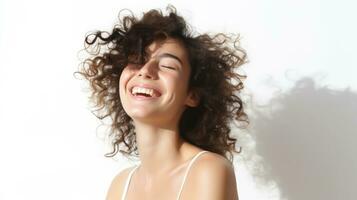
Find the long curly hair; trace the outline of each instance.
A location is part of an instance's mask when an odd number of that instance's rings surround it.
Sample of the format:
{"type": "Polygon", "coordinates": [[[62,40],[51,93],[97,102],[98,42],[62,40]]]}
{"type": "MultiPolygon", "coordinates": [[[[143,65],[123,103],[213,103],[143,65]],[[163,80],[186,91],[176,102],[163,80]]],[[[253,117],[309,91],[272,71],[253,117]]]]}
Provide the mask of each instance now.
{"type": "Polygon", "coordinates": [[[91,94],[90,99],[95,102],[96,112],[96,117],[102,120],[111,116],[110,132],[108,136],[112,144],[112,151],[104,155],[108,157],[113,157],[119,152],[126,156],[138,155],[135,128],[131,119],[124,110],[119,95],[119,79],[122,71],[130,62],[145,63],[145,53],[144,49],[154,41],[164,39],[168,37],[176,39],[182,42],[187,50],[191,69],[189,81],[189,88],[195,90],[199,96],[200,102],[197,107],[188,107],[183,113],[179,122],[179,135],[186,141],[201,148],[221,155],[233,162],[233,152],[240,153],[236,149],[237,139],[230,135],[231,131],[230,125],[231,121],[249,123],[248,117],[243,108],[243,102],[239,96],[244,86],[242,80],[245,76],[237,73],[235,69],[247,62],[245,50],[239,46],[239,35],[215,34],[196,34],[182,16],[178,15],[175,8],[169,5],[166,16],[160,9],[153,9],[145,12],[141,18],[136,17],[129,9],[130,14],[124,15],[119,14],[119,23],[115,24],[111,32],[101,31],[96,31],[86,34],[85,41],[85,50],[91,55],[80,63],[81,69],[76,72],[82,75],[90,84],[91,94]]]}

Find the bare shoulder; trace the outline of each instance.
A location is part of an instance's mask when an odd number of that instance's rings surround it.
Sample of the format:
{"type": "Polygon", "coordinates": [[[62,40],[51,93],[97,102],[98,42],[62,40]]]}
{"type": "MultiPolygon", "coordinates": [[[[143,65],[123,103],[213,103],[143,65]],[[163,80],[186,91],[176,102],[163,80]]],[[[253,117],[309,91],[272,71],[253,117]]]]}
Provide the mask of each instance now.
{"type": "Polygon", "coordinates": [[[117,200],[121,198],[125,184],[125,183],[130,172],[135,166],[131,166],[133,167],[129,167],[122,170],[114,177],[111,183],[107,192],[106,200],[117,200]]]}
{"type": "Polygon", "coordinates": [[[230,170],[234,170],[233,167],[232,163],[229,160],[222,156],[216,153],[211,152],[207,152],[209,153],[202,154],[198,159],[195,164],[197,168],[208,169],[216,168],[230,170]]]}
{"type": "Polygon", "coordinates": [[[197,160],[195,164],[195,168],[193,173],[195,178],[198,179],[204,178],[212,180],[215,179],[226,179],[231,181],[232,178],[235,177],[234,167],[230,161],[224,157],[216,153],[209,152],[209,153],[204,154],[197,160]]]}
{"type": "Polygon", "coordinates": [[[237,194],[236,178],[235,177],[234,167],[229,160],[220,155],[215,153],[210,152],[202,155],[199,158],[192,167],[192,178],[190,182],[192,190],[189,199],[197,199],[216,200],[223,199],[232,200],[236,200],[238,195],[237,194]]]}

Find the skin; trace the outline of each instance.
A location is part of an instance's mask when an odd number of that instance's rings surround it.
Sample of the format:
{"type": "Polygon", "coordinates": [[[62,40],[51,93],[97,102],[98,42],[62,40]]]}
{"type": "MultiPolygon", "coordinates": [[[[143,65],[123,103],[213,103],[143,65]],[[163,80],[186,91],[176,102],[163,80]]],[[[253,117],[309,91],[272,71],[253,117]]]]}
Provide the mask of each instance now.
{"type": "MultiPolygon", "coordinates": [[[[177,40],[169,38],[164,41],[155,41],[146,49],[149,57],[147,62],[142,66],[130,64],[123,70],[120,79],[120,96],[124,110],[133,120],[136,132],[136,137],[141,165],[134,173],[127,192],[126,200],[148,199],[164,200],[176,199],[186,170],[191,159],[199,152],[203,150],[183,140],[179,135],[179,120],[184,110],[189,106],[193,107],[199,105],[199,99],[195,93],[189,90],[188,84],[190,73],[190,67],[187,52],[183,45],[177,40]],[[134,85],[144,83],[160,90],[161,96],[155,99],[142,101],[134,99],[130,93],[130,88],[134,85]]],[[[188,200],[193,199],[219,200],[226,199],[235,200],[237,195],[235,175],[233,167],[229,161],[218,154],[209,152],[201,155],[192,166],[186,180],[180,199],[188,200]]],[[[121,198],[126,180],[130,171],[134,167],[130,167],[120,172],[113,180],[107,194],[107,200],[117,200],[121,198]]]]}

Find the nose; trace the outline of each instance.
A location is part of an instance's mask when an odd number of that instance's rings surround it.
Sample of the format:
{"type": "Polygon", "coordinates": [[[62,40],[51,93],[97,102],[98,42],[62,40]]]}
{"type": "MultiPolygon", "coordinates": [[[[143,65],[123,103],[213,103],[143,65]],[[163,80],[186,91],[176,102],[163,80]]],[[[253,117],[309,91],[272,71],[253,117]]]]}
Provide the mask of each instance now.
{"type": "Polygon", "coordinates": [[[156,79],[157,77],[157,76],[155,68],[155,63],[153,62],[148,61],[148,62],[143,65],[140,69],[138,73],[138,76],[140,76],[144,78],[152,79],[156,79]]]}

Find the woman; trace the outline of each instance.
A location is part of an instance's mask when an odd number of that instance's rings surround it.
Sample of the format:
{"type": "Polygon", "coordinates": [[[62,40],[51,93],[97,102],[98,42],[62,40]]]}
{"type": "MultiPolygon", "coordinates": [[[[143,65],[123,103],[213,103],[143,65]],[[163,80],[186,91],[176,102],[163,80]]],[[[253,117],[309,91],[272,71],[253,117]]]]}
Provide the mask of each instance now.
{"type": "Polygon", "coordinates": [[[92,90],[92,99],[96,101],[96,106],[100,108],[104,116],[97,116],[102,119],[110,115],[113,122],[110,135],[114,149],[108,156],[113,156],[119,152],[130,156],[133,152],[140,157],[140,164],[123,170],[113,179],[107,194],[107,200],[153,200],[168,200],[172,199],[191,200],[195,199],[216,200],[238,200],[238,195],[234,170],[232,152],[240,153],[235,150],[236,139],[230,136],[229,124],[232,120],[248,122],[247,116],[243,110],[243,103],[237,94],[243,87],[241,80],[243,76],[236,73],[235,69],[246,62],[246,54],[238,45],[238,37],[234,40],[222,33],[211,36],[204,34],[195,36],[182,17],[177,14],[174,7],[169,6],[167,16],[159,10],[149,10],[140,19],[132,15],[124,16],[110,33],[98,31],[86,37],[86,44],[98,50],[92,53],[93,57],[86,59],[80,72],[90,82],[92,90]],[[229,152],[230,159],[226,158],[229,152]]]}

